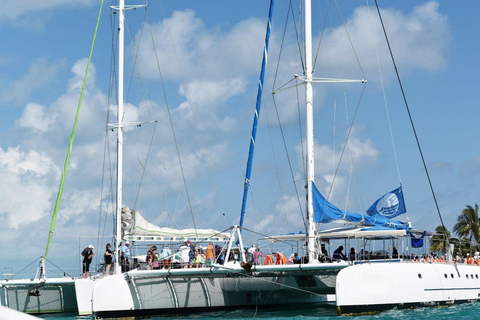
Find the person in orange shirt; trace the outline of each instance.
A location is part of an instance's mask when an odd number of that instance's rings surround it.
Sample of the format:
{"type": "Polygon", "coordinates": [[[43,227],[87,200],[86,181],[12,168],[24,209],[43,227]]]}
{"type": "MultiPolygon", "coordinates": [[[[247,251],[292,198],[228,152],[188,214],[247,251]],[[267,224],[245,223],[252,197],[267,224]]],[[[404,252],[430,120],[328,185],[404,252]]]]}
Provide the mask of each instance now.
{"type": "Polygon", "coordinates": [[[207,266],[211,266],[214,260],[214,247],[213,242],[210,242],[205,251],[205,256],[206,264],[207,266]]]}
{"type": "Polygon", "coordinates": [[[264,266],[265,265],[273,265],[273,260],[271,255],[269,254],[265,256],[264,266]]]}
{"type": "MultiPolygon", "coordinates": [[[[469,256],[467,260],[467,264],[474,264],[474,258],[471,256],[469,256]]],[[[467,255],[469,255],[468,253],[467,255]]]]}
{"type": "Polygon", "coordinates": [[[276,259],[275,264],[278,265],[283,265],[287,263],[287,260],[284,254],[280,252],[276,252],[275,257],[276,255],[276,259]]]}

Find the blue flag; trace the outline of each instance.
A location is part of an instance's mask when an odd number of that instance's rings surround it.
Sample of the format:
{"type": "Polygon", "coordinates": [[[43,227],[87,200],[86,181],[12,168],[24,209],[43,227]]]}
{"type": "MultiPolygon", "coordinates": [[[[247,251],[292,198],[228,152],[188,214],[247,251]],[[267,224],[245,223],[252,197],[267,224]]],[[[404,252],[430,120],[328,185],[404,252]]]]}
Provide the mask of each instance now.
{"type": "Polygon", "coordinates": [[[402,187],[400,187],[384,195],[374,202],[371,207],[367,210],[367,214],[371,216],[380,215],[387,218],[392,218],[402,214],[406,212],[406,209],[403,196],[402,187]]]}

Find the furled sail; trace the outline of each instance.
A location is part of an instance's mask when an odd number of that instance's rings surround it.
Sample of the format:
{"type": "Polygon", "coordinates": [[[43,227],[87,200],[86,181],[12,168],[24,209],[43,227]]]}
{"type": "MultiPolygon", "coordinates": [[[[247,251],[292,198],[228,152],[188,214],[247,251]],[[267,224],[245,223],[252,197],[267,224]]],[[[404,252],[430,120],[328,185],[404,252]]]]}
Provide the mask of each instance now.
{"type": "Polygon", "coordinates": [[[397,229],[409,229],[410,225],[407,223],[391,220],[382,216],[368,216],[356,213],[345,211],[343,211],[336,207],[325,199],[318,190],[312,181],[312,191],[314,211],[314,222],[319,223],[327,223],[337,221],[343,221],[343,222],[369,226],[382,226],[397,229]]]}
{"type": "Polygon", "coordinates": [[[160,237],[164,240],[194,239],[198,240],[215,238],[216,241],[221,241],[229,238],[230,234],[211,229],[176,229],[158,226],[145,220],[139,212],[126,207],[122,208],[122,224],[123,238],[131,238],[131,236],[141,236],[160,237]]]}

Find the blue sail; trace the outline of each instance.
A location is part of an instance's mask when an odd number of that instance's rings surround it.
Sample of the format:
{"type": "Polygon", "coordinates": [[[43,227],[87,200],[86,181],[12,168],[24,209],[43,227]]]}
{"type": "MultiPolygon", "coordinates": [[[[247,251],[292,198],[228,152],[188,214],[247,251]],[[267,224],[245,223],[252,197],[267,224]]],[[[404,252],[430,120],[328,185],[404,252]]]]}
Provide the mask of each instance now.
{"type": "Polygon", "coordinates": [[[241,212],[240,221],[239,226],[242,227],[245,213],[247,197],[250,184],[251,170],[252,166],[256,135],[258,120],[260,112],[263,89],[265,70],[267,63],[268,52],[272,18],[274,5],[274,1],[272,0],[270,2],[269,15],[267,24],[267,28],[265,40],[265,44],[261,70],[258,89],[257,94],[256,106],[251,137],[250,142],[249,153],[244,184],[244,189],[241,212]]]}
{"type": "Polygon", "coordinates": [[[404,222],[396,221],[380,216],[369,216],[341,210],[326,200],[318,190],[312,181],[312,191],[314,211],[314,222],[319,223],[326,223],[343,220],[347,222],[369,226],[379,226],[388,227],[394,229],[409,229],[409,224],[404,222]]]}

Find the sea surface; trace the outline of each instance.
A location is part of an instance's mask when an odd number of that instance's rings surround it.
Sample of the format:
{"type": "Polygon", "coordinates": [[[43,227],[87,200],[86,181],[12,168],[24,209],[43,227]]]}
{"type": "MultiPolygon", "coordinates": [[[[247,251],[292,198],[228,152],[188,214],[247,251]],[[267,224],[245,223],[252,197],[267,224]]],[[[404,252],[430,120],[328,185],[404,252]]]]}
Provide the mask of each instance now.
{"type": "MultiPolygon", "coordinates": [[[[293,308],[262,310],[251,310],[225,311],[206,313],[200,313],[187,315],[175,316],[170,315],[162,317],[136,318],[137,319],[148,319],[152,320],[169,319],[183,320],[204,319],[249,319],[256,318],[264,320],[290,319],[299,320],[335,320],[333,319],[358,320],[385,320],[389,319],[402,320],[425,319],[445,320],[460,319],[480,319],[480,303],[466,303],[445,307],[436,307],[420,308],[408,310],[398,310],[394,309],[373,315],[364,316],[338,317],[336,314],[336,309],[332,307],[328,308],[293,308]]],[[[39,318],[51,320],[87,320],[93,318],[64,314],[60,315],[44,315],[39,318]]]]}

